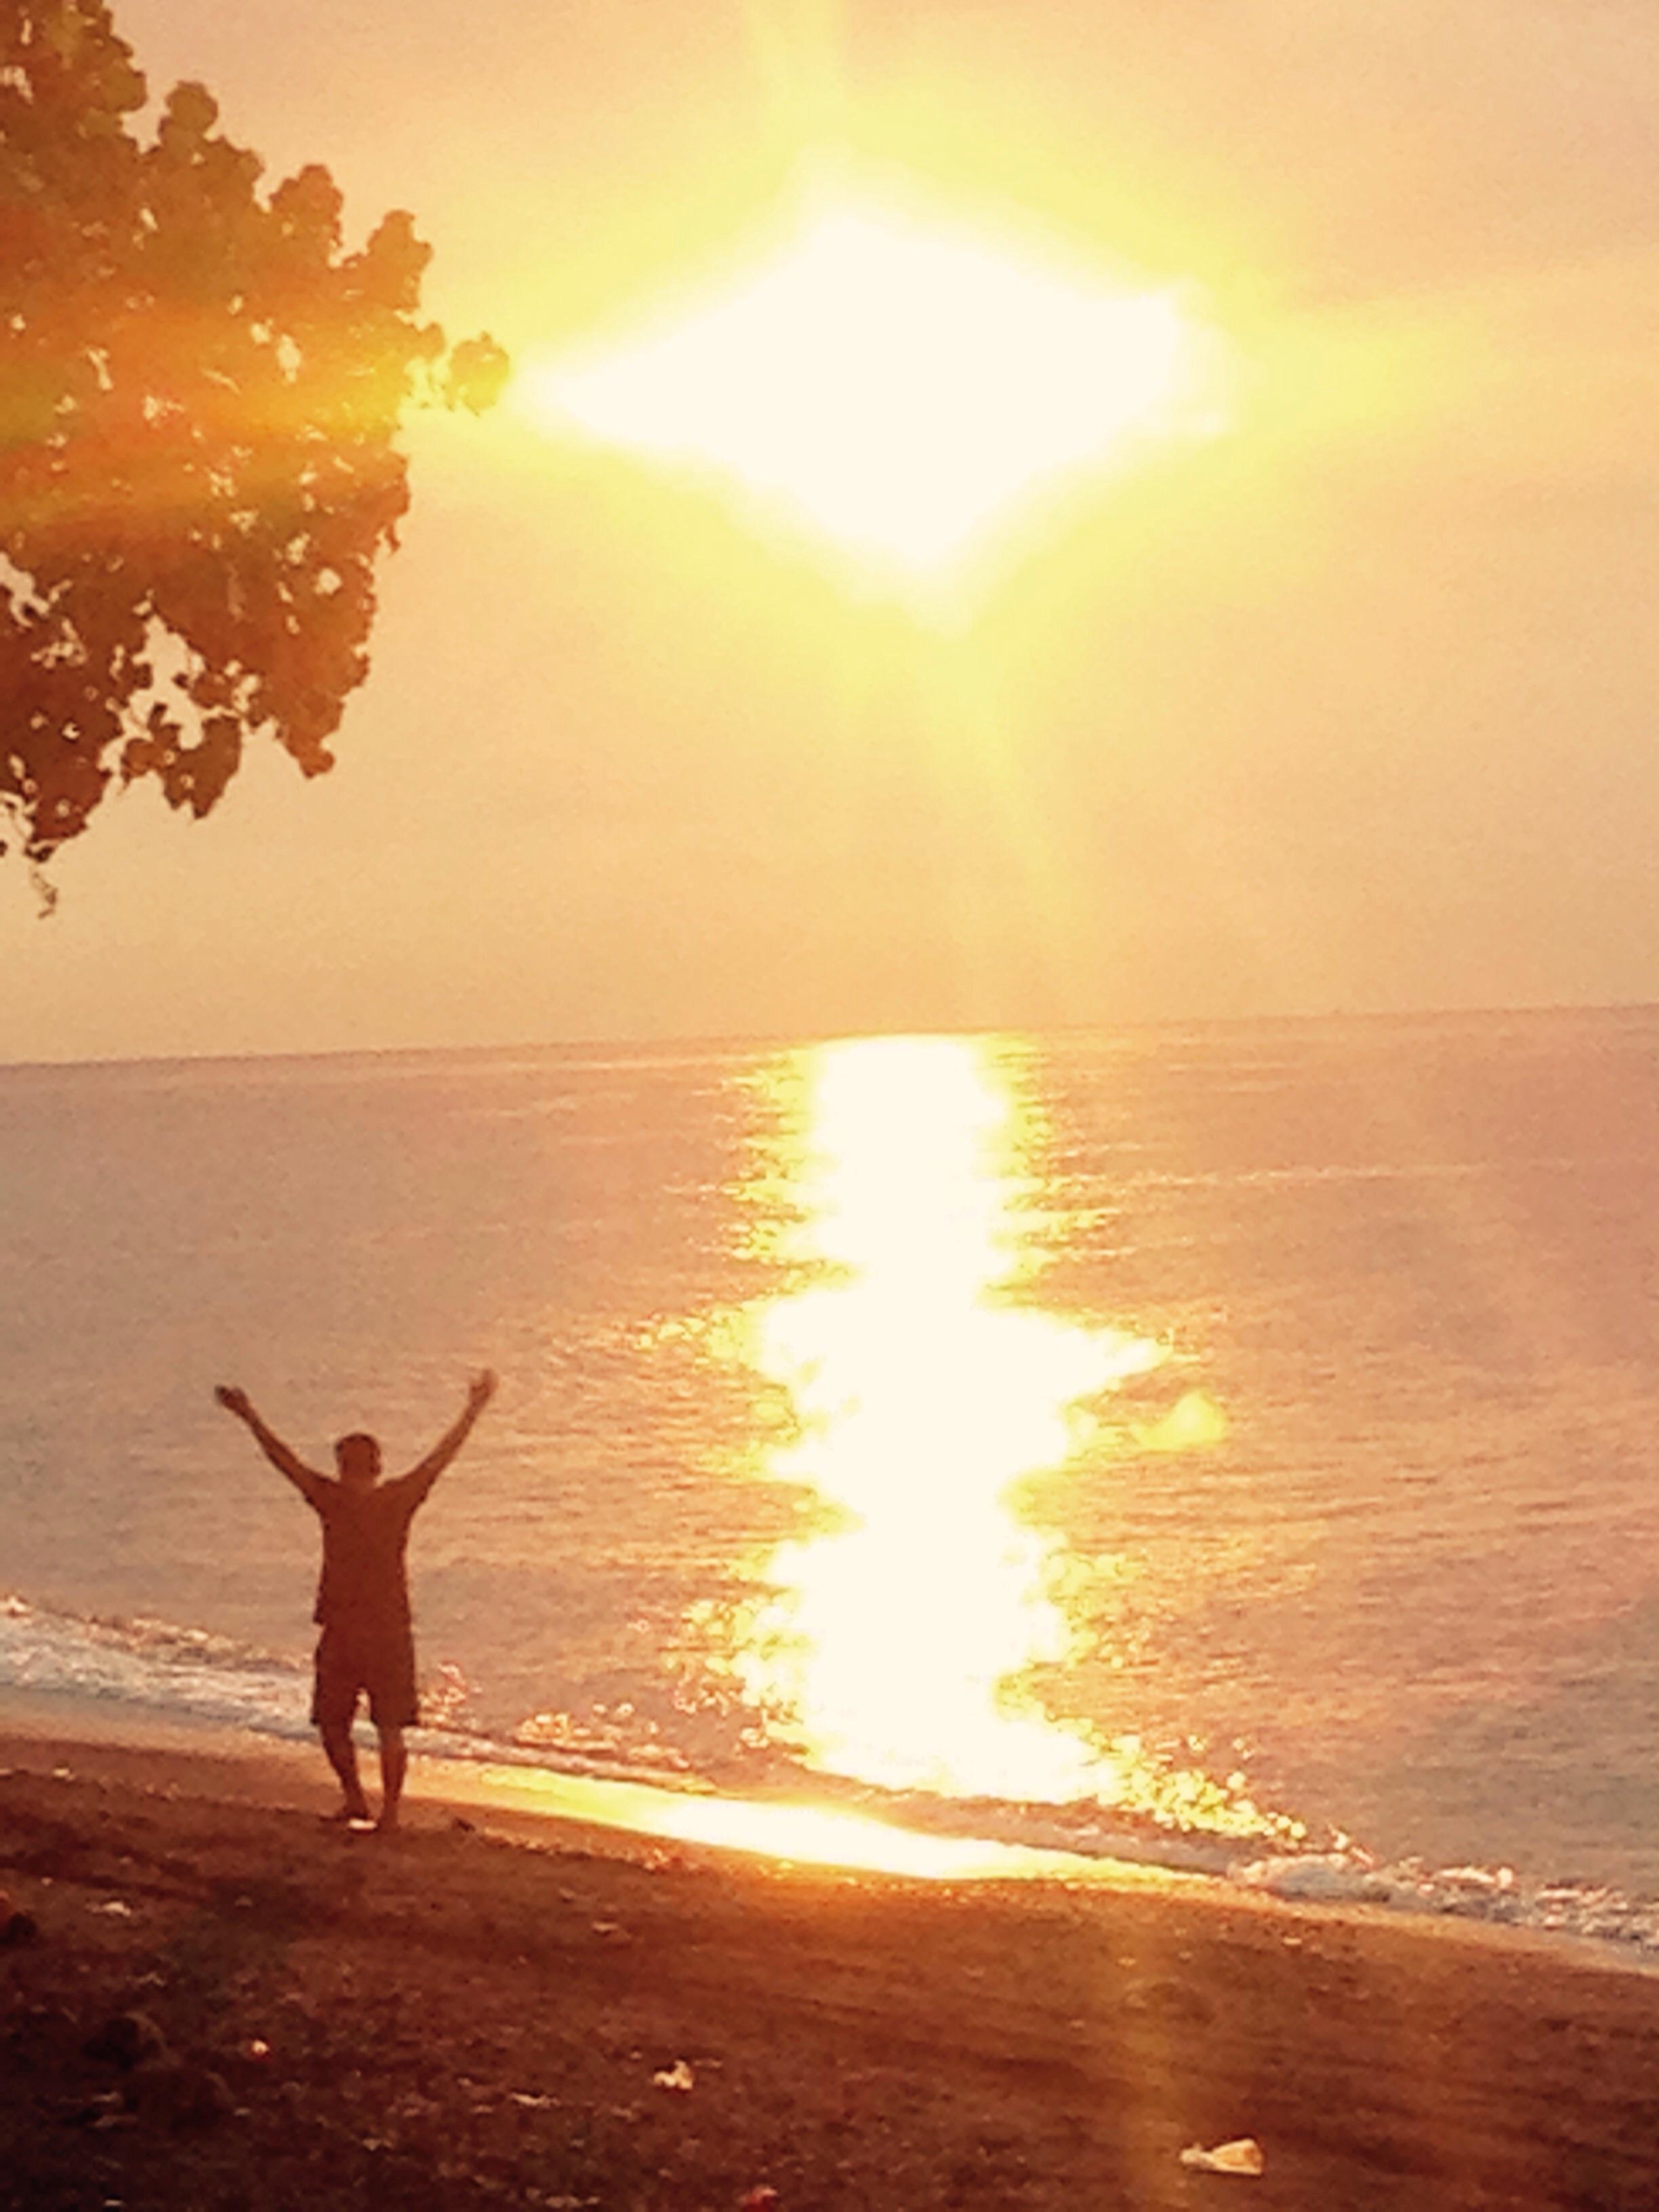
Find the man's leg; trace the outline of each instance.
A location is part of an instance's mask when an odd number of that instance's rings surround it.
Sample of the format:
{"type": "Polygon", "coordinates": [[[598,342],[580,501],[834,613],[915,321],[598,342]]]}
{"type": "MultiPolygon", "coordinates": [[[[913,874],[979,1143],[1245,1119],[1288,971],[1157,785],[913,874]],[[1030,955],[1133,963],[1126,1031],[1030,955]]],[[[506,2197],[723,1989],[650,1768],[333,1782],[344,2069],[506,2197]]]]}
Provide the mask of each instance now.
{"type": "Polygon", "coordinates": [[[343,1718],[332,1714],[319,1723],[323,1748],[343,1791],[343,1817],[349,1820],[368,1820],[369,1808],[361,1784],[349,1715],[343,1718]]]}
{"type": "Polygon", "coordinates": [[[401,1727],[381,1725],[379,1729],[380,1759],[383,1788],[383,1806],[377,1826],[381,1832],[391,1832],[398,1826],[398,1808],[406,1771],[407,1753],[401,1727]]]}
{"type": "Polygon", "coordinates": [[[311,1719],[319,1730],[325,1753],[341,1785],[344,1801],[339,1820],[368,1820],[369,1811],[360,1782],[351,1731],[361,1689],[361,1673],[349,1650],[332,1631],[325,1627],[316,1650],[311,1719]]]}

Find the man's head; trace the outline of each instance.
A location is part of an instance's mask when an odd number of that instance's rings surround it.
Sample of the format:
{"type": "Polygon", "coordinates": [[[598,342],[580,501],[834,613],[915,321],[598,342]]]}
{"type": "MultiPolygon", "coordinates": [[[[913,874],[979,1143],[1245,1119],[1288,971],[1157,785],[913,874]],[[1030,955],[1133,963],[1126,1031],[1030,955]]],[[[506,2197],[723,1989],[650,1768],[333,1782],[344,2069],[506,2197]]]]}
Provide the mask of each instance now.
{"type": "Polygon", "coordinates": [[[337,1467],[341,1481],[349,1486],[368,1488],[376,1483],[380,1471],[380,1449],[376,1437],[365,1432],[354,1432],[338,1438],[335,1446],[337,1467]]]}

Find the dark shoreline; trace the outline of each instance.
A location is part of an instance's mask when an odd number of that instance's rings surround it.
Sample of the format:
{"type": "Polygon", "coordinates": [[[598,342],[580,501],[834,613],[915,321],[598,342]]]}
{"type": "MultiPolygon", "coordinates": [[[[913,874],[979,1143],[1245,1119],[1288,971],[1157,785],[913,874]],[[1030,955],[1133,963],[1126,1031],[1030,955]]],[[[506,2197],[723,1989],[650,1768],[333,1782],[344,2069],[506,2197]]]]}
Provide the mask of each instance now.
{"type": "Polygon", "coordinates": [[[407,1836],[388,1844],[321,1829],[326,1790],[301,1761],[18,1737],[0,1743],[0,1881],[39,1934],[0,1950],[0,2204],[23,2208],[530,2205],[633,2209],[762,2208],[979,2206],[1157,2212],[1239,2190],[1256,2206],[1334,2212],[1395,2207],[1648,2207],[1659,2166],[1659,1980],[1512,1933],[1301,1908],[1226,1894],[1218,1885],[922,1881],[782,1865],[613,1832],[416,1804],[407,1836]],[[131,2071],[84,2048],[112,2014],[141,2011],[166,2043],[166,2063],[131,2071]],[[1263,2147],[1264,2177],[1236,2181],[1183,2168],[1181,2149],[1248,2134],[1263,2147]]]}

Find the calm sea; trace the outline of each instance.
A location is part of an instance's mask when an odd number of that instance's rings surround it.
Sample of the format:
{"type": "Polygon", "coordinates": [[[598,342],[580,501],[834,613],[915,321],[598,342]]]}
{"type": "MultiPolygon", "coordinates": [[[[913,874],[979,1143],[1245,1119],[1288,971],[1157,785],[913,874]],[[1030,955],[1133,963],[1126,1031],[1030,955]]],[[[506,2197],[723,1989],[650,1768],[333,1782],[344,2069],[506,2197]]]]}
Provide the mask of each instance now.
{"type": "Polygon", "coordinates": [[[232,1381],[317,1465],[340,1431],[373,1428],[394,1467],[416,1459],[457,1409],[471,1368],[497,1367],[501,1395],[418,1522],[411,1556],[433,1748],[875,1808],[920,1822],[1234,1866],[1304,1853],[1311,1881],[1358,1873],[1481,1910],[1659,1930],[1616,1899],[1659,1899],[1659,1011],[1626,1010],[1068,1035],[856,1039],[783,1049],[539,1050],[0,1070],[0,1685],[303,1733],[316,1527],[210,1395],[232,1381]]]}

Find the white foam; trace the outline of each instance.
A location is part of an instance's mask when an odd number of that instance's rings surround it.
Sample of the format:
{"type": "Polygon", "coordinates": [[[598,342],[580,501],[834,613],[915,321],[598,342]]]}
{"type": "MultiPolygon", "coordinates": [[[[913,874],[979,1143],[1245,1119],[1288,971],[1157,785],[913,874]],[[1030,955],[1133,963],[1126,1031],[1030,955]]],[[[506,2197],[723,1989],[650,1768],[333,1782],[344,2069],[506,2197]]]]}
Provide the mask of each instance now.
{"type": "Polygon", "coordinates": [[[1632,1898],[1606,1885],[1526,1878],[1508,1866],[1432,1868],[1417,1858],[1381,1864],[1358,1852],[1273,1857],[1234,1864],[1228,1877],[1240,1885],[1291,1901],[1370,1905],[1400,1912],[1458,1917],[1488,1924],[1571,1936],[1640,1954],[1659,1954],[1659,1900],[1632,1898]]]}
{"type": "Polygon", "coordinates": [[[186,1713],[191,1717],[285,1735],[303,1734],[308,1723],[308,1680],[303,1669],[292,1660],[238,1645],[230,1639],[146,1618],[97,1618],[56,1612],[11,1596],[0,1601],[0,1686],[186,1713]]]}

